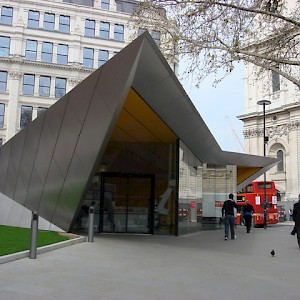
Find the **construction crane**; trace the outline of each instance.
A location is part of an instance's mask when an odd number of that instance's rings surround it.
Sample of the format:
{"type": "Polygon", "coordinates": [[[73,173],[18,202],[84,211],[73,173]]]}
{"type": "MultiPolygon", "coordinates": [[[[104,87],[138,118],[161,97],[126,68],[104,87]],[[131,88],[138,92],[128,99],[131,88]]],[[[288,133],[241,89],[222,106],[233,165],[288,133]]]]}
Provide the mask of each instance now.
{"type": "Polygon", "coordinates": [[[225,115],[225,117],[227,120],[233,135],[235,142],[237,146],[237,150],[238,152],[241,148],[243,153],[244,151],[245,153],[245,150],[242,143],[239,138],[234,128],[228,115],[225,115]]]}

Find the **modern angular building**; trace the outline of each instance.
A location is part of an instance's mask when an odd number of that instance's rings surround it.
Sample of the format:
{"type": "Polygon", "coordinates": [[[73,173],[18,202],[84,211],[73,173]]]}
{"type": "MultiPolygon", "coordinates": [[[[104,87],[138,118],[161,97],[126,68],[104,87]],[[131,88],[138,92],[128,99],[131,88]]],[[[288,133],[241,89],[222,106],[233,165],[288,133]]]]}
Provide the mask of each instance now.
{"type": "Polygon", "coordinates": [[[277,159],[222,151],[148,32],[146,32],[126,47],[29,124],[0,148],[0,220],[2,224],[22,226],[29,226],[32,212],[37,212],[40,217],[40,228],[78,232],[86,229],[87,207],[94,206],[96,213],[95,228],[100,232],[167,234],[176,235],[219,226],[220,206],[230,192],[234,193],[277,163],[277,159]]]}

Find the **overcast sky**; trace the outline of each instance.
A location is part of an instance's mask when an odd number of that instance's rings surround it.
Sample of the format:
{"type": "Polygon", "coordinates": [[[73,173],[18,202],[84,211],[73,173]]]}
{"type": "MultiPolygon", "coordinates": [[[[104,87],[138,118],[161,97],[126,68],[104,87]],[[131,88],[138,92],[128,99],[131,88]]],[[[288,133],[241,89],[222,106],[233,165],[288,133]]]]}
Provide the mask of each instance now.
{"type": "MultiPolygon", "coordinates": [[[[244,113],[244,91],[243,68],[242,64],[238,64],[234,71],[215,87],[212,86],[212,79],[208,78],[201,84],[198,90],[191,82],[191,80],[180,80],[184,88],[218,143],[223,150],[237,152],[245,152],[242,148],[244,144],[243,139],[243,122],[237,119],[236,116],[244,113]]],[[[183,70],[184,66],[180,66],[180,71],[183,70]]]]}

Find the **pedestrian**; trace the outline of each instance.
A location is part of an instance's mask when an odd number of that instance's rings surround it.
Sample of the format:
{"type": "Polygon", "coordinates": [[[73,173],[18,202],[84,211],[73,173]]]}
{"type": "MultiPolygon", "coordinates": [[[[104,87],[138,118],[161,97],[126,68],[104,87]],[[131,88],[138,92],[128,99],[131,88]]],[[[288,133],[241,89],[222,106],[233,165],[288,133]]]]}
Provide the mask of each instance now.
{"type": "Polygon", "coordinates": [[[247,229],[247,233],[251,233],[250,232],[252,225],[252,214],[254,213],[254,209],[252,205],[250,204],[249,200],[246,200],[246,204],[243,208],[243,213],[245,221],[246,229],[247,229]]]}
{"type": "Polygon", "coordinates": [[[298,197],[298,202],[294,204],[293,211],[293,219],[295,223],[295,228],[294,226],[297,236],[297,240],[299,248],[300,250],[300,193],[298,197]]]}
{"type": "Polygon", "coordinates": [[[234,214],[235,216],[234,209],[238,209],[236,202],[233,200],[234,197],[232,193],[229,194],[229,199],[224,202],[222,208],[222,218],[225,218],[225,240],[227,240],[229,235],[229,229],[230,227],[231,239],[235,239],[236,238],[235,233],[235,219],[234,214]]]}
{"type": "Polygon", "coordinates": [[[292,209],[289,209],[289,221],[293,221],[293,213],[292,209]]]}

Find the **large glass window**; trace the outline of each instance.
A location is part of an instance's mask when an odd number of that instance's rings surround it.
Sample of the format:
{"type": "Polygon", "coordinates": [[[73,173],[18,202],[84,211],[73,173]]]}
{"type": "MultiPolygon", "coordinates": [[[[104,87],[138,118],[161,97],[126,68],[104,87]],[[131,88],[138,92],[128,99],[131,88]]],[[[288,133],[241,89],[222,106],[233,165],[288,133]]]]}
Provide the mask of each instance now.
{"type": "Polygon", "coordinates": [[[13,13],[13,9],[14,8],[10,7],[3,6],[1,10],[1,16],[0,23],[3,24],[8,25],[12,25],[13,13]]]}
{"type": "Polygon", "coordinates": [[[55,20],[55,15],[51,13],[47,13],[47,11],[44,15],[44,21],[43,28],[46,30],[52,31],[54,30],[55,20]]]}
{"type": "Polygon", "coordinates": [[[94,56],[94,50],[91,48],[84,48],[83,51],[83,66],[87,68],[93,68],[94,56]]]}
{"type": "Polygon", "coordinates": [[[40,76],[39,85],[39,96],[43,96],[46,97],[50,96],[50,90],[51,78],[47,76],[40,76]]]}
{"type": "Polygon", "coordinates": [[[91,37],[95,36],[95,21],[93,20],[86,19],[85,22],[85,35],[88,36],[93,36],[91,37]]]}
{"type": "Polygon", "coordinates": [[[5,93],[6,92],[7,82],[7,72],[5,71],[0,71],[0,91],[1,93],[5,93]]]}
{"type": "Polygon", "coordinates": [[[107,39],[109,39],[110,24],[107,22],[100,22],[100,38],[107,39]]]}
{"type": "Polygon", "coordinates": [[[284,172],[284,154],[282,150],[279,150],[277,153],[277,159],[278,157],[281,161],[277,164],[277,171],[280,172],[284,172]]]}
{"type": "Polygon", "coordinates": [[[28,15],[28,27],[31,28],[39,28],[39,13],[40,12],[36,11],[29,10],[28,15]]]}
{"type": "Polygon", "coordinates": [[[0,57],[7,57],[9,56],[10,48],[10,39],[9,37],[1,36],[0,37],[0,57]]]}
{"type": "Polygon", "coordinates": [[[37,58],[37,50],[38,42],[33,40],[27,40],[26,43],[25,58],[26,60],[30,60],[35,61],[37,58]]]}
{"type": "Polygon", "coordinates": [[[43,42],[42,45],[42,53],[41,58],[42,62],[52,62],[53,45],[52,43],[47,42],[43,42]]]}
{"type": "Polygon", "coordinates": [[[5,104],[1,103],[0,104],[0,128],[3,128],[4,126],[4,120],[5,108],[5,104]]]}
{"type": "Polygon", "coordinates": [[[108,0],[101,0],[101,8],[104,9],[108,10],[109,9],[110,1],[108,0]]]}
{"type": "Polygon", "coordinates": [[[278,73],[274,71],[272,71],[272,88],[273,92],[279,91],[280,89],[280,78],[279,73],[278,73]]]}
{"type": "Polygon", "coordinates": [[[35,79],[35,75],[29,74],[24,74],[23,79],[23,95],[33,95],[34,93],[34,87],[35,79]]]}
{"type": "Polygon", "coordinates": [[[67,16],[60,15],[59,20],[59,30],[60,32],[69,33],[70,31],[70,18],[71,17],[67,16]]]}
{"type": "Polygon", "coordinates": [[[102,65],[108,61],[109,53],[107,50],[99,50],[98,57],[98,67],[102,66],[102,65]]]}
{"type": "Polygon", "coordinates": [[[55,98],[59,98],[63,97],[66,93],[66,79],[64,78],[56,78],[55,83],[55,98]]]}
{"type": "Polygon", "coordinates": [[[57,50],[57,62],[58,64],[62,64],[64,65],[68,64],[68,45],[60,44],[59,43],[57,50]]]}
{"type": "Polygon", "coordinates": [[[115,24],[114,29],[114,39],[118,41],[124,41],[124,27],[123,25],[115,24]]]}
{"type": "Polygon", "coordinates": [[[21,108],[21,113],[20,124],[20,128],[22,129],[28,125],[32,120],[32,116],[33,108],[32,106],[28,106],[22,105],[21,108]]]}

